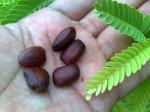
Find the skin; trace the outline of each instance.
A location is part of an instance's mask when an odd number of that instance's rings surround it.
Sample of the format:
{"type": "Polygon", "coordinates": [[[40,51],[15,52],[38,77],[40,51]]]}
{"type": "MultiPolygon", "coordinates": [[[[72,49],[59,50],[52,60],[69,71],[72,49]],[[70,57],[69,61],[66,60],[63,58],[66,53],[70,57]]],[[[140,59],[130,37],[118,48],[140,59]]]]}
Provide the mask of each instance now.
{"type": "MultiPolygon", "coordinates": [[[[94,98],[91,101],[87,102],[84,100],[85,90],[85,84],[89,79],[95,72],[103,67],[105,63],[109,60],[111,56],[123,49],[127,48],[133,42],[128,37],[124,38],[116,31],[109,27],[97,18],[94,15],[92,9],[93,0],[56,0],[52,5],[37,12],[30,16],[25,18],[17,23],[5,25],[0,27],[0,32],[1,36],[0,41],[0,77],[0,112],[28,112],[32,110],[32,112],[98,112],[110,112],[112,107],[116,101],[126,94],[138,85],[147,78],[150,74],[150,68],[149,70],[150,63],[143,67],[144,68],[130,78],[125,79],[124,83],[123,83],[116,87],[111,91],[94,98]],[[58,88],[54,86],[51,78],[50,77],[51,82],[47,92],[43,94],[36,93],[29,89],[26,84],[25,80],[23,76],[23,71],[19,65],[17,60],[20,52],[26,48],[35,45],[41,46],[45,48],[47,55],[47,61],[44,67],[49,73],[51,77],[52,73],[54,69],[63,65],[59,57],[59,53],[54,53],[51,48],[51,45],[57,35],[65,28],[70,26],[74,26],[77,30],[77,38],[81,39],[85,43],[87,48],[86,52],[82,58],[77,62],[81,70],[81,75],[79,80],[70,87],[62,88],[58,88]]],[[[122,0],[122,1],[135,7],[139,7],[139,10],[143,11],[146,13],[150,13],[150,1],[142,0],[122,0]]]]}

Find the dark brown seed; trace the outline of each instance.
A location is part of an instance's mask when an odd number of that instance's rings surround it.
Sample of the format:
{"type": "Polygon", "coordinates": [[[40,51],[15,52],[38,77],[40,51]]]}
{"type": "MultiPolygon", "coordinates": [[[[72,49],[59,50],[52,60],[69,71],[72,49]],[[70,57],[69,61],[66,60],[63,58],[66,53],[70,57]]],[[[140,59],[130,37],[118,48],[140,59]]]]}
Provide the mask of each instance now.
{"type": "Polygon", "coordinates": [[[47,71],[42,68],[38,67],[36,68],[28,68],[24,69],[24,76],[26,80],[28,86],[33,90],[39,92],[45,92],[47,90],[49,83],[49,75],[47,71]]]}
{"type": "Polygon", "coordinates": [[[80,40],[75,40],[66,50],[62,52],[60,57],[62,61],[66,64],[73,64],[77,62],[79,58],[83,55],[86,49],[85,44],[80,40]]]}
{"type": "Polygon", "coordinates": [[[69,86],[69,85],[73,83],[79,78],[80,74],[80,70],[78,66],[74,64],[72,65],[65,65],[67,66],[60,67],[56,69],[55,70],[53,73],[53,80],[55,85],[59,87],[69,86]]]}
{"type": "Polygon", "coordinates": [[[28,67],[35,67],[40,66],[44,64],[46,60],[46,55],[45,51],[42,47],[36,46],[32,46],[34,47],[31,47],[21,52],[19,56],[19,63],[21,66],[28,67]]]}
{"type": "Polygon", "coordinates": [[[74,27],[70,27],[65,29],[56,37],[56,38],[53,43],[52,46],[53,51],[59,51],[63,50],[69,46],[74,40],[76,36],[76,31],[74,27]]]}

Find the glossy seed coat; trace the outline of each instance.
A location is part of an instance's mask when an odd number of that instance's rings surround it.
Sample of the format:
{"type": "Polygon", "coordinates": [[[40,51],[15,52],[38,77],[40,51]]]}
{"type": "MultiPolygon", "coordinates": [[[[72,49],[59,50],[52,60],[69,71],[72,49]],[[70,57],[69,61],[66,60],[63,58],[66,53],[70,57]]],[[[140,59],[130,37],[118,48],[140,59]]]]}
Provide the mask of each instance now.
{"type": "Polygon", "coordinates": [[[80,39],[76,40],[65,50],[61,53],[60,59],[66,64],[75,64],[78,60],[84,53],[86,49],[86,47],[84,43],[80,40],[78,40],[80,39]]]}
{"type": "Polygon", "coordinates": [[[49,81],[49,75],[48,73],[45,69],[38,67],[34,68],[28,68],[24,69],[24,76],[28,86],[33,90],[39,92],[44,92],[48,89],[49,81]]]}
{"type": "Polygon", "coordinates": [[[80,75],[80,70],[78,66],[79,65],[72,64],[74,65],[68,65],[61,67],[55,69],[53,73],[53,81],[56,86],[61,87],[68,86],[75,82],[79,77],[80,75]]]}
{"type": "Polygon", "coordinates": [[[19,62],[20,65],[24,67],[35,67],[40,66],[44,64],[46,60],[46,52],[45,51],[42,47],[38,46],[34,46],[32,47],[31,47],[21,52],[18,58],[19,62]]]}
{"type": "Polygon", "coordinates": [[[61,33],[60,32],[54,41],[52,45],[53,52],[54,50],[55,52],[63,50],[69,46],[74,40],[76,36],[76,31],[74,27],[71,27],[64,29],[61,33]]]}

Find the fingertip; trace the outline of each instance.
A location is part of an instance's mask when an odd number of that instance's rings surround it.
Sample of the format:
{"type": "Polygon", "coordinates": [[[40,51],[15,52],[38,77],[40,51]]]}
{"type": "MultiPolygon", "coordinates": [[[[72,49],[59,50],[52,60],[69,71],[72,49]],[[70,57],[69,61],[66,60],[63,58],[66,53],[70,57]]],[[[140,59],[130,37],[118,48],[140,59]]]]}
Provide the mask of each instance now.
{"type": "Polygon", "coordinates": [[[146,14],[150,14],[150,1],[148,1],[144,3],[139,9],[140,11],[145,13],[146,14]]]}
{"type": "Polygon", "coordinates": [[[93,5],[93,0],[57,0],[49,6],[52,8],[53,8],[53,9],[58,11],[69,17],[74,20],[79,20],[83,17],[92,9],[93,5]]]}

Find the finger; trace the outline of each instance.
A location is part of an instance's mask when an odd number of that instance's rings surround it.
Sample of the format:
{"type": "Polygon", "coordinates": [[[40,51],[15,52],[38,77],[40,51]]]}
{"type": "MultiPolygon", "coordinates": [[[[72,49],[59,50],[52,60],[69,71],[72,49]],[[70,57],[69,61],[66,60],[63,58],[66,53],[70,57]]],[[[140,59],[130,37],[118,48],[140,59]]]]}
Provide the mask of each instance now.
{"type": "Polygon", "coordinates": [[[139,8],[139,10],[147,14],[149,14],[150,12],[150,1],[147,1],[146,3],[139,8]]]}
{"type": "Polygon", "coordinates": [[[50,7],[60,12],[74,20],[79,20],[83,17],[92,9],[93,1],[94,0],[56,0],[52,5],[51,3],[50,7]]]}
{"type": "MultiPolygon", "coordinates": [[[[99,35],[97,39],[102,51],[105,55],[107,59],[107,60],[111,57],[116,53],[122,50],[123,49],[127,48],[130,44],[131,46],[132,40],[133,39],[126,37],[122,38],[123,36],[117,31],[110,27],[107,28],[99,35]]],[[[146,5],[147,3],[148,2],[144,3],[141,7],[143,11],[149,7],[149,5],[146,5]]]]}
{"type": "MultiPolygon", "coordinates": [[[[81,25],[95,37],[97,37],[107,26],[103,21],[99,20],[99,17],[98,19],[94,13],[94,11],[92,11],[86,15],[80,22],[81,25]]],[[[122,0],[123,2],[133,6],[135,7],[139,7],[145,0],[129,0],[131,1],[127,0],[122,0]]]]}
{"type": "Polygon", "coordinates": [[[134,7],[139,7],[141,5],[143,5],[141,4],[147,1],[148,0],[116,0],[122,3],[124,3],[134,7]]]}
{"type": "Polygon", "coordinates": [[[113,27],[109,27],[103,31],[100,35],[97,40],[98,40],[98,43],[101,49],[101,52],[103,52],[107,60],[118,52],[121,51],[121,50],[126,48],[133,42],[132,39],[129,38],[124,36],[124,37],[117,31],[112,28],[113,27]]]}
{"type": "Polygon", "coordinates": [[[18,25],[14,24],[7,24],[9,25],[1,26],[0,29],[1,36],[0,41],[0,71],[1,71],[0,76],[1,77],[0,80],[0,94],[6,89],[9,84],[16,74],[17,70],[18,72],[19,67],[18,63],[17,59],[18,61],[18,56],[20,52],[24,49],[24,44],[22,43],[24,43],[20,29],[18,25]]]}
{"type": "Polygon", "coordinates": [[[91,11],[90,13],[86,15],[83,19],[81,19],[80,23],[83,28],[84,28],[94,36],[92,37],[96,37],[108,26],[106,24],[97,17],[96,16],[94,13],[94,11],[91,11]]]}

